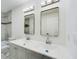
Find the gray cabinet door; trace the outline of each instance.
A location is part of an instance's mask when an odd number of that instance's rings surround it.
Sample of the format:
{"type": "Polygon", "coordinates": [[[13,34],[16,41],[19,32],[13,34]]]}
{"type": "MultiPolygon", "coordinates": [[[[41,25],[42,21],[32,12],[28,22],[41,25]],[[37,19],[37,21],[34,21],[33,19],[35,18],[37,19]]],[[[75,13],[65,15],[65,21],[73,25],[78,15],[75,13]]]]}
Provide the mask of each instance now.
{"type": "Polygon", "coordinates": [[[25,49],[21,47],[18,47],[17,50],[18,50],[17,53],[18,59],[25,59],[25,49]]]}
{"type": "Polygon", "coordinates": [[[25,54],[26,52],[26,59],[41,59],[43,57],[41,55],[37,53],[26,49],[25,52],[26,50],[25,54]]]}
{"type": "Polygon", "coordinates": [[[11,44],[10,47],[11,45],[10,52],[10,59],[41,59],[42,57],[40,54],[33,52],[27,49],[25,49],[21,47],[11,44]]]}
{"type": "Polygon", "coordinates": [[[18,49],[17,51],[17,46],[10,44],[10,59],[18,59],[18,55],[17,57],[18,54],[17,53],[18,49]]]}
{"type": "Polygon", "coordinates": [[[25,49],[15,45],[13,45],[11,43],[10,48],[11,46],[10,51],[10,59],[25,59],[25,49]]]}

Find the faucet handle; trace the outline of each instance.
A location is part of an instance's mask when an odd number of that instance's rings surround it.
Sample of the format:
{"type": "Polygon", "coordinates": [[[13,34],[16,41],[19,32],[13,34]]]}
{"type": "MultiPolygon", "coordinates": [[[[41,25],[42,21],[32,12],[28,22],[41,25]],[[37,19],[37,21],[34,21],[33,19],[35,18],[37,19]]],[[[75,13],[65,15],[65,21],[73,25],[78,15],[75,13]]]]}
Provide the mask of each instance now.
{"type": "Polygon", "coordinates": [[[49,35],[49,33],[46,33],[46,35],[49,35]]]}
{"type": "Polygon", "coordinates": [[[30,40],[30,37],[27,37],[26,40],[30,40]]]}
{"type": "Polygon", "coordinates": [[[49,33],[46,33],[47,36],[49,36],[49,33]]]}
{"type": "Polygon", "coordinates": [[[46,44],[51,44],[52,42],[48,40],[46,40],[46,44]]]}
{"type": "Polygon", "coordinates": [[[46,33],[47,37],[46,42],[46,44],[51,44],[51,41],[49,39],[49,33],[46,33]]]}

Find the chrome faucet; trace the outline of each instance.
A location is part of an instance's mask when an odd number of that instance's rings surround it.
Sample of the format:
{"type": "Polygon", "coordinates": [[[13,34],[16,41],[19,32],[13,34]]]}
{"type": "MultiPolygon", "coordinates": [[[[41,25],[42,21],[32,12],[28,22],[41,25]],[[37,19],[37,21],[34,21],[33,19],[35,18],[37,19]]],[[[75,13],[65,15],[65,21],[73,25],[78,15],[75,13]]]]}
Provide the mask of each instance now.
{"type": "Polygon", "coordinates": [[[49,39],[50,35],[49,37],[49,33],[46,33],[47,37],[46,42],[46,44],[51,44],[51,41],[49,39]]]}
{"type": "Polygon", "coordinates": [[[30,40],[30,37],[27,37],[26,40],[30,40]]]}

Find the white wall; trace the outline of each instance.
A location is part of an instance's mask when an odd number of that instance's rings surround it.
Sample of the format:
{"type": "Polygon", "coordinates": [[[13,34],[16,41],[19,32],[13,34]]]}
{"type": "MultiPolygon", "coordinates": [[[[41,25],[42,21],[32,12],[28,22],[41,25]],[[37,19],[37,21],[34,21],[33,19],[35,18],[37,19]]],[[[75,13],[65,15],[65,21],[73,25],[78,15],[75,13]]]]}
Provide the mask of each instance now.
{"type": "Polygon", "coordinates": [[[68,38],[68,44],[67,42],[68,46],[69,53],[70,55],[69,54],[70,58],[71,59],[77,59],[77,4],[76,6],[77,2],[76,0],[67,0],[66,3],[66,29],[68,30],[66,30],[68,38]]]}
{"type": "MultiPolygon", "coordinates": [[[[44,8],[40,9],[41,8],[40,5],[40,0],[33,0],[35,1],[31,0],[30,1],[21,6],[18,7],[12,10],[12,37],[15,38],[21,38],[25,37],[24,30],[24,14],[22,10],[26,7],[30,7],[29,6],[34,4],[35,6],[35,12],[34,10],[35,14],[35,34],[34,35],[30,35],[31,38],[38,41],[42,41],[45,42],[46,37],[40,35],[40,11],[46,9],[54,7],[59,7],[59,24],[60,22],[59,27],[59,37],[57,38],[50,37],[52,38],[50,38],[53,44],[58,44],[59,45],[66,46],[70,54],[69,55],[69,59],[76,59],[76,0],[65,0],[67,1],[63,0],[59,0],[61,1],[59,3],[55,5],[54,3],[54,5],[50,5],[48,8],[48,6],[44,8]]],[[[28,36],[27,34],[26,36],[28,36]]]]}
{"type": "Polygon", "coordinates": [[[15,38],[21,38],[25,37],[24,30],[24,14],[23,9],[30,6],[31,5],[33,5],[33,1],[29,1],[29,2],[24,4],[23,6],[19,6],[16,8],[12,10],[12,37],[15,38]]]}

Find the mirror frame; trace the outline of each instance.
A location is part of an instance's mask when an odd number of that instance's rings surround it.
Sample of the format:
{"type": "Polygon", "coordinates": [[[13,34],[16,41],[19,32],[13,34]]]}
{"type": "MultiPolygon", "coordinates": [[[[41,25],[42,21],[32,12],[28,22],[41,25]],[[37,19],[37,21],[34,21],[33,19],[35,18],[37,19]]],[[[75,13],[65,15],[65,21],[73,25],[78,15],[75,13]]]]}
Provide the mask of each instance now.
{"type": "Polygon", "coordinates": [[[47,35],[43,35],[42,32],[42,12],[43,12],[54,9],[58,8],[58,35],[54,36],[56,35],[49,35],[51,37],[58,37],[60,33],[59,32],[59,25],[60,27],[59,22],[60,24],[59,19],[59,7],[53,7],[55,8],[46,9],[48,10],[41,11],[40,16],[40,35],[43,36],[47,36],[47,35]]]}
{"type": "Polygon", "coordinates": [[[32,14],[24,15],[24,34],[27,35],[34,35],[35,33],[35,14],[33,12],[32,14]],[[34,19],[33,24],[33,34],[29,34],[25,33],[25,16],[31,16],[29,15],[33,15],[33,21],[34,19]]]}

